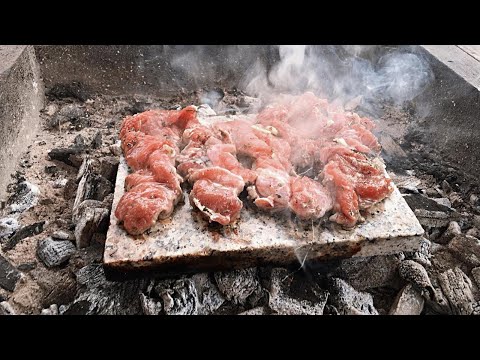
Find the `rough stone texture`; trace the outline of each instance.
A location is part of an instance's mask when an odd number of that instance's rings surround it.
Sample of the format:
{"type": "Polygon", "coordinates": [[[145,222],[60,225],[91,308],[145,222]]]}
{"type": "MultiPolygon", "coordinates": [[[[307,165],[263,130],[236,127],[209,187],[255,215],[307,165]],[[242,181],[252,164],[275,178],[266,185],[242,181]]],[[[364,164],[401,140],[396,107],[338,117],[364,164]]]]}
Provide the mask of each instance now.
{"type": "Polygon", "coordinates": [[[267,314],[267,309],[264,307],[257,307],[240,313],[237,315],[263,315],[267,314]]]}
{"type": "Polygon", "coordinates": [[[329,293],[321,289],[316,284],[303,281],[304,286],[310,286],[310,289],[305,289],[307,294],[306,298],[301,299],[292,297],[291,289],[294,281],[294,277],[287,269],[281,268],[273,268],[271,274],[271,283],[269,293],[268,307],[276,313],[282,315],[322,315],[329,293]]]}
{"type": "Polygon", "coordinates": [[[163,307],[162,302],[157,300],[155,300],[142,293],[140,293],[140,303],[144,314],[147,315],[159,315],[162,313],[163,307]]]}
{"type": "Polygon", "coordinates": [[[0,255],[0,286],[5,289],[10,291],[14,290],[17,283],[21,276],[21,274],[7,259],[0,255]]]}
{"type": "Polygon", "coordinates": [[[43,106],[44,98],[43,84],[40,75],[40,71],[33,46],[17,45],[0,45],[0,163],[2,167],[0,174],[0,199],[3,199],[6,193],[6,186],[10,181],[10,175],[13,171],[22,153],[31,142],[38,129],[40,121],[39,112],[43,106]]]}
{"type": "Polygon", "coordinates": [[[427,272],[424,267],[420,264],[412,260],[404,260],[399,267],[399,273],[402,278],[406,281],[410,283],[418,290],[422,292],[423,295],[425,290],[430,298],[434,298],[434,289],[431,282],[427,272]]]}
{"type": "Polygon", "coordinates": [[[450,222],[447,229],[446,230],[438,239],[434,240],[436,242],[442,244],[446,244],[450,242],[454,237],[461,234],[461,230],[460,226],[457,221],[453,221],[451,222],[450,222]]]}
{"type": "Polygon", "coordinates": [[[389,312],[389,315],[420,315],[423,309],[425,301],[421,294],[412,284],[408,284],[400,291],[395,300],[389,312]]]}
{"type": "Polygon", "coordinates": [[[199,304],[198,305],[198,314],[201,315],[211,314],[213,313],[222,306],[226,299],[220,292],[215,282],[211,280],[209,274],[205,273],[200,273],[192,276],[192,280],[193,280],[197,291],[199,304]]]}
{"type": "Polygon", "coordinates": [[[56,304],[52,304],[47,308],[41,310],[41,315],[57,315],[59,314],[59,310],[57,305],[56,304]]]}
{"type": "Polygon", "coordinates": [[[105,315],[120,315],[143,314],[139,295],[146,285],[144,280],[139,280],[120,282],[113,282],[106,280],[102,265],[100,264],[90,264],[79,270],[76,275],[78,283],[80,287],[74,301],[62,314],[84,314],[88,315],[92,314],[105,315]]]}
{"type": "Polygon", "coordinates": [[[31,236],[40,234],[43,230],[44,224],[45,226],[45,221],[41,221],[43,222],[39,222],[25,226],[15,232],[2,246],[2,251],[7,251],[12,249],[22,240],[31,236]]]}
{"type": "Polygon", "coordinates": [[[378,315],[378,312],[374,306],[372,295],[365,292],[360,292],[356,290],[346,282],[344,280],[337,278],[331,279],[329,303],[335,307],[339,314],[350,315],[378,315]]]}
{"type": "Polygon", "coordinates": [[[447,247],[450,251],[454,253],[457,257],[469,265],[476,267],[480,266],[480,240],[476,238],[472,237],[468,235],[456,235],[450,242],[447,247]]]}
{"type": "Polygon", "coordinates": [[[478,267],[473,269],[472,269],[471,273],[474,280],[478,287],[480,288],[480,267],[478,267]]]}
{"type": "Polygon", "coordinates": [[[40,259],[47,267],[51,267],[58,266],[68,261],[70,257],[74,254],[76,250],[74,245],[69,241],[55,241],[49,237],[38,242],[37,254],[40,259]]]}
{"type": "Polygon", "coordinates": [[[16,314],[14,310],[11,305],[7,302],[6,301],[2,301],[1,303],[0,301],[0,315],[14,315],[16,314]]]}
{"type": "Polygon", "coordinates": [[[6,217],[1,219],[0,220],[0,242],[1,242],[6,238],[7,238],[15,232],[20,226],[20,225],[16,219],[11,217],[6,217]]]}
{"type": "Polygon", "coordinates": [[[459,268],[450,269],[439,275],[438,280],[443,293],[447,300],[452,314],[459,315],[469,315],[473,313],[474,297],[472,291],[472,283],[466,274],[459,268]]]}
{"type": "Polygon", "coordinates": [[[220,291],[225,297],[229,301],[233,302],[235,304],[245,305],[250,296],[255,297],[260,297],[263,291],[259,282],[256,268],[246,268],[248,269],[243,269],[221,272],[215,272],[214,275],[216,282],[220,291]]]}
{"type": "Polygon", "coordinates": [[[162,280],[155,286],[155,290],[159,297],[162,299],[164,312],[167,315],[196,315],[198,310],[198,296],[194,281],[191,279],[183,278],[176,280],[162,280]]]}
{"type": "Polygon", "coordinates": [[[357,290],[362,291],[367,289],[379,287],[387,285],[396,285],[398,282],[398,274],[397,269],[400,263],[399,255],[389,255],[387,256],[378,256],[367,258],[355,258],[343,260],[337,270],[332,273],[332,276],[341,278],[345,280],[357,290]]]}

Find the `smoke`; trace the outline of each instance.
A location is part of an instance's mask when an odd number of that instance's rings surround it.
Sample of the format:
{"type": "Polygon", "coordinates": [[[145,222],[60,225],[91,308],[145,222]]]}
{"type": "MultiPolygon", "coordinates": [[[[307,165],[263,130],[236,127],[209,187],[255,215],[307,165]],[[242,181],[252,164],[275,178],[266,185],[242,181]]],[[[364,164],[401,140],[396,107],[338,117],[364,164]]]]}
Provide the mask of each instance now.
{"type": "Polygon", "coordinates": [[[412,52],[407,48],[395,48],[357,45],[341,46],[279,45],[278,50],[280,58],[268,72],[264,63],[258,61],[252,65],[242,82],[247,92],[266,100],[281,92],[294,94],[310,91],[345,104],[354,99],[362,99],[362,105],[367,105],[380,100],[387,100],[397,105],[412,100],[424,90],[433,78],[433,74],[427,61],[420,55],[412,52]],[[379,57],[371,55],[380,50],[386,53],[379,57]]]}

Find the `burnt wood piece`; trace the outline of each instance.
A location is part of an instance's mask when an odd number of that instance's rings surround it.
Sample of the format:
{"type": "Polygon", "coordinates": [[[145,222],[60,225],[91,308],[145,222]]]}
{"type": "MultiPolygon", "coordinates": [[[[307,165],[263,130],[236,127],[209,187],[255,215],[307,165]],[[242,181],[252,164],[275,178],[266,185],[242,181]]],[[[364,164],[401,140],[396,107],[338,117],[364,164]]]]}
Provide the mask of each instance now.
{"type": "Polygon", "coordinates": [[[0,286],[5,289],[12,292],[15,288],[16,284],[20,278],[21,274],[7,259],[0,255],[0,286]]]}
{"type": "Polygon", "coordinates": [[[76,167],[80,166],[78,159],[79,156],[85,151],[85,147],[72,147],[68,148],[55,148],[49,151],[48,155],[51,160],[56,160],[64,163],[71,166],[76,167]]]}
{"type": "Polygon", "coordinates": [[[69,241],[56,241],[50,238],[46,238],[38,242],[37,255],[47,267],[51,267],[58,266],[64,263],[69,260],[76,250],[74,245],[69,241]]]}
{"type": "Polygon", "coordinates": [[[2,249],[4,251],[8,251],[12,249],[22,240],[31,236],[37,235],[43,232],[43,228],[45,224],[45,221],[41,221],[30,225],[25,226],[18,230],[3,244],[2,249]]]}

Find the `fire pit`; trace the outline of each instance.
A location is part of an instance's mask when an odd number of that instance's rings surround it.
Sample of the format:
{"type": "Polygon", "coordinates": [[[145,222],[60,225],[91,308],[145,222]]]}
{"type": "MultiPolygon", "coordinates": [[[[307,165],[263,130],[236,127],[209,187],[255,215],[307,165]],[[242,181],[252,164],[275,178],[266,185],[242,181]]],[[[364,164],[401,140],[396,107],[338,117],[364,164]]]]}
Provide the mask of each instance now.
{"type": "Polygon", "coordinates": [[[479,109],[478,80],[464,69],[480,69],[480,62],[463,46],[237,46],[0,46],[0,157],[4,169],[0,177],[0,314],[453,314],[480,314],[480,195],[477,166],[480,150],[476,125],[479,109]],[[385,173],[393,182],[394,193],[364,213],[365,220],[349,230],[327,219],[302,221],[290,214],[261,212],[244,191],[240,195],[243,205],[237,224],[225,226],[210,224],[188,203],[189,184],[183,184],[185,201],[177,206],[170,218],[158,221],[153,230],[133,238],[113,214],[124,192],[125,178],[130,171],[117,143],[123,118],[152,109],[175,109],[207,103],[218,115],[202,115],[205,120],[228,119],[259,113],[276,93],[303,94],[307,89],[341,107],[374,120],[386,167],[385,173]]]}

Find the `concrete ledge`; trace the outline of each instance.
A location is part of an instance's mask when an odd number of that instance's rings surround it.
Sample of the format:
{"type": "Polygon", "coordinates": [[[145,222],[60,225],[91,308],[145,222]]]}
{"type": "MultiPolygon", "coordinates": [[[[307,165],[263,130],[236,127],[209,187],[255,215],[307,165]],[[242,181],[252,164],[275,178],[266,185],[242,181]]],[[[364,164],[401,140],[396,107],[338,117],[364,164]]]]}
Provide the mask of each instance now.
{"type": "Polygon", "coordinates": [[[39,112],[43,106],[44,96],[43,86],[40,76],[40,70],[35,55],[33,46],[4,45],[0,47],[0,200],[5,197],[7,185],[10,181],[10,175],[13,171],[22,153],[31,142],[39,126],[39,112]]]}

